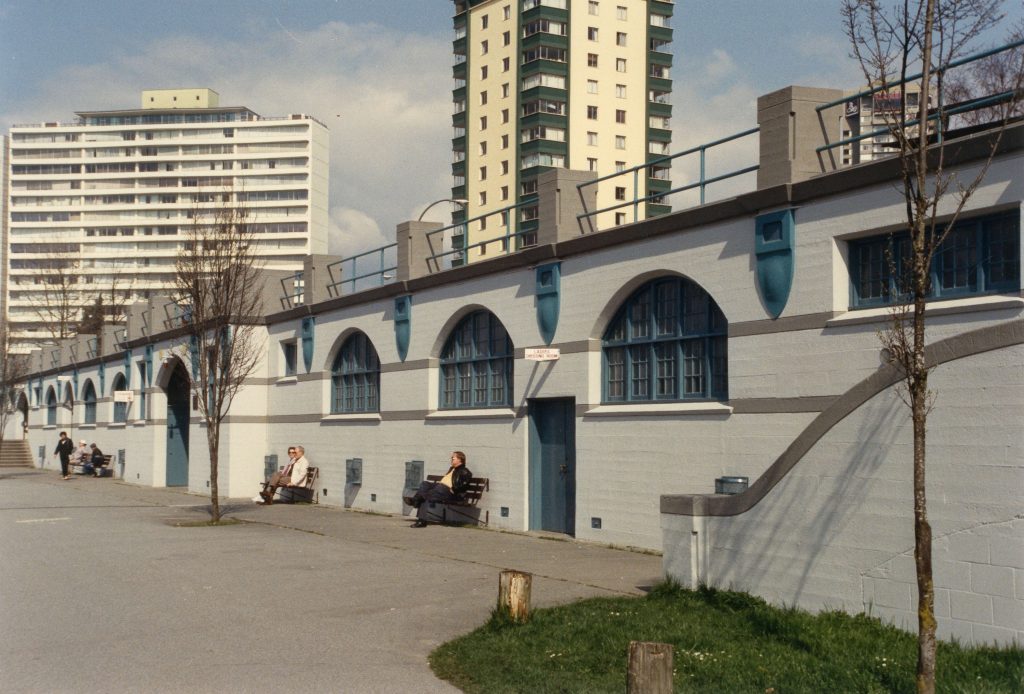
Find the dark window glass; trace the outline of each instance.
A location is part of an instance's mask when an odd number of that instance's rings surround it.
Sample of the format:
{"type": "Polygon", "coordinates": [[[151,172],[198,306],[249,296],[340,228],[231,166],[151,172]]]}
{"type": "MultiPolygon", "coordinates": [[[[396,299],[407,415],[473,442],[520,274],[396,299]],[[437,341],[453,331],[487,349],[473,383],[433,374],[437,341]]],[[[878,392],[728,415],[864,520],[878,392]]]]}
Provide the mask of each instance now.
{"type": "Polygon", "coordinates": [[[725,399],[727,395],[727,321],[718,306],[701,287],[684,278],[667,278],[653,281],[637,290],[623,305],[610,323],[603,338],[604,384],[604,402],[678,401],[692,399],[725,399]]]}
{"type": "Polygon", "coordinates": [[[512,405],[513,346],[505,329],[494,315],[486,311],[479,311],[465,317],[451,333],[442,351],[441,366],[440,409],[507,407],[512,405]]]}

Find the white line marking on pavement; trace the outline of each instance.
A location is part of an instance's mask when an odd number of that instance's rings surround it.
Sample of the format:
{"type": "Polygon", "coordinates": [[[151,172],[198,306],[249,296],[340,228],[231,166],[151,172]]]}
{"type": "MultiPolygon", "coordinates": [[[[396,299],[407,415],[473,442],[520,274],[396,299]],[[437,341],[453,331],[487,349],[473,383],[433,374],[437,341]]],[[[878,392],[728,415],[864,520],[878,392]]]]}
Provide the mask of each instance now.
{"type": "Polygon", "coordinates": [[[47,522],[66,521],[70,520],[70,517],[61,517],[59,518],[44,518],[34,519],[20,520],[14,521],[17,523],[32,523],[47,522]]]}

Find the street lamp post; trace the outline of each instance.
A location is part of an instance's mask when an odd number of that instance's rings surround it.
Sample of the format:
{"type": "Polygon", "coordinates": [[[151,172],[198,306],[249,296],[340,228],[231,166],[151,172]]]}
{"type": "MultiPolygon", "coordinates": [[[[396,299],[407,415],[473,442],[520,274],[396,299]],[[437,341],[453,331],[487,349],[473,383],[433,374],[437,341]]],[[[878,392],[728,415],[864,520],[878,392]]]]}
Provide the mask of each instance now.
{"type": "Polygon", "coordinates": [[[419,216],[417,221],[422,221],[425,214],[434,206],[440,203],[448,202],[462,206],[464,210],[468,204],[468,200],[463,199],[443,198],[445,199],[440,199],[433,202],[428,205],[419,216]]]}

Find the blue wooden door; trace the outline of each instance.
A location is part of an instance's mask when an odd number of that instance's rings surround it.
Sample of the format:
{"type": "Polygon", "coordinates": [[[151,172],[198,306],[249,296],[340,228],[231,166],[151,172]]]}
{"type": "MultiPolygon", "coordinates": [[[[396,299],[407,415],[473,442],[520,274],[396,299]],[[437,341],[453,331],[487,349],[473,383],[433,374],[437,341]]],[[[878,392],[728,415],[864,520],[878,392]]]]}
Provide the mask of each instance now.
{"type": "Polygon", "coordinates": [[[574,398],[529,400],[528,407],[530,423],[529,479],[530,529],[575,535],[575,407],[574,398]]]}
{"type": "Polygon", "coordinates": [[[171,377],[166,390],[167,398],[166,484],[168,486],[184,486],[188,485],[190,397],[189,378],[180,362],[171,377]]]}

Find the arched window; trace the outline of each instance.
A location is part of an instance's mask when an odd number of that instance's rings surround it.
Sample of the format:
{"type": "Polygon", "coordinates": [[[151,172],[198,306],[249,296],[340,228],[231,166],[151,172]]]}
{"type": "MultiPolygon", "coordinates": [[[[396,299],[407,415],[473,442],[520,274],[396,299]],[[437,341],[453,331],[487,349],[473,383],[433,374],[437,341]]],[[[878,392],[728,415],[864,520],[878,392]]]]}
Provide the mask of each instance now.
{"type": "MultiPolygon", "coordinates": [[[[116,423],[127,423],[129,402],[120,402],[114,401],[113,420],[116,423]]],[[[113,382],[112,391],[120,391],[126,389],[126,380],[124,375],[119,373],[115,378],[113,382]]]]}
{"type": "Polygon", "coordinates": [[[91,380],[87,380],[82,392],[82,399],[84,403],[84,424],[96,424],[96,418],[97,399],[95,388],[91,380]]]}
{"type": "Polygon", "coordinates": [[[332,365],[332,390],[331,413],[379,412],[380,361],[372,344],[365,334],[360,332],[352,335],[343,343],[332,365]]]}
{"type": "Polygon", "coordinates": [[[441,355],[440,408],[445,409],[501,407],[510,407],[512,403],[513,345],[501,322],[489,311],[478,311],[463,318],[448,338],[441,355]]]}
{"type": "Polygon", "coordinates": [[[47,425],[52,426],[56,426],[57,421],[57,395],[52,387],[47,390],[46,398],[47,418],[47,425]]]}
{"type": "Polygon", "coordinates": [[[604,386],[604,402],[616,402],[703,400],[723,400],[727,398],[727,321],[714,301],[698,284],[684,278],[670,277],[649,282],[633,294],[619,310],[603,336],[604,386]]]}

